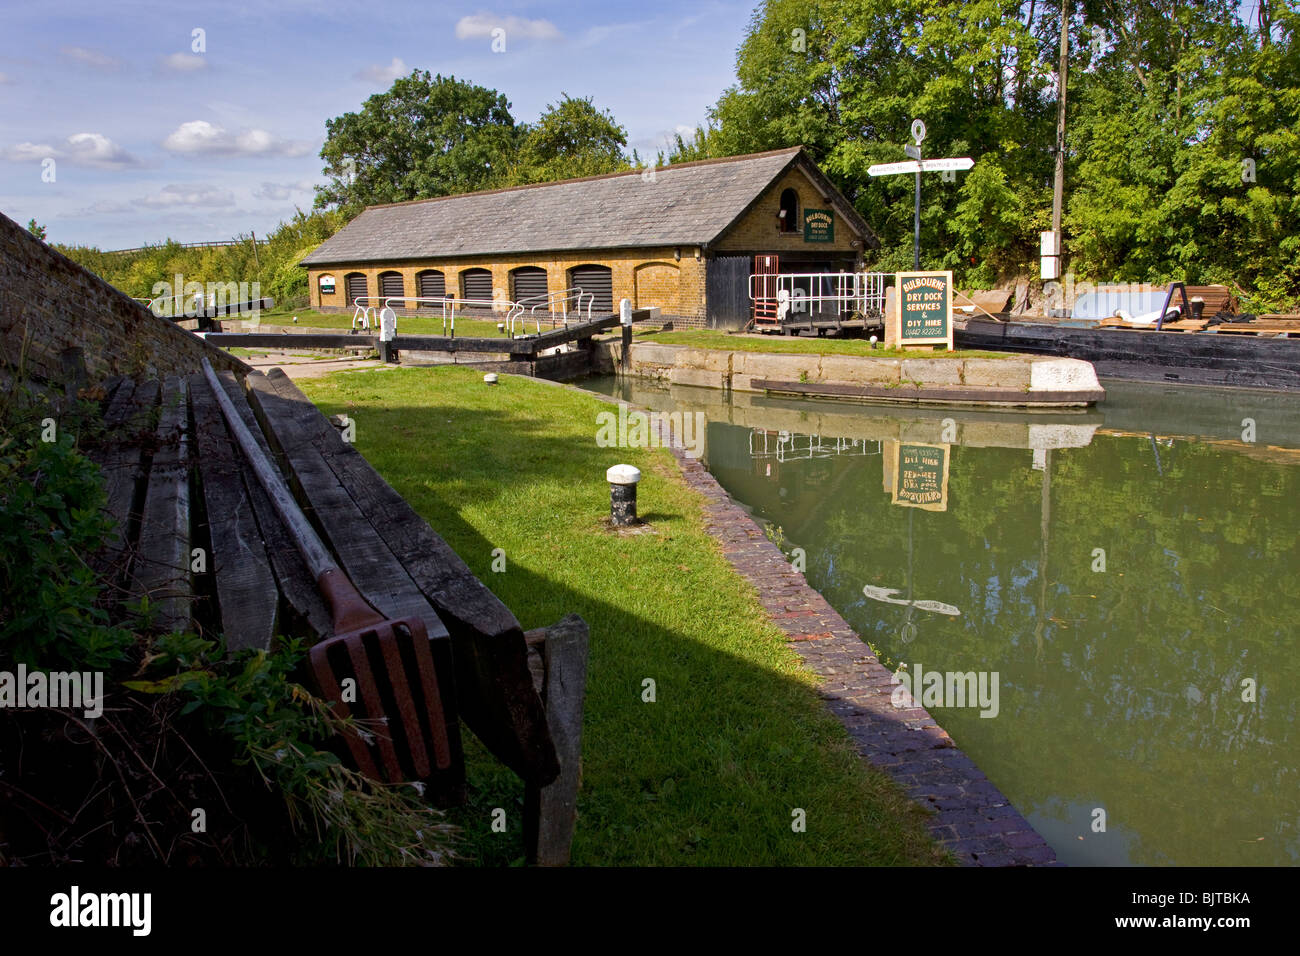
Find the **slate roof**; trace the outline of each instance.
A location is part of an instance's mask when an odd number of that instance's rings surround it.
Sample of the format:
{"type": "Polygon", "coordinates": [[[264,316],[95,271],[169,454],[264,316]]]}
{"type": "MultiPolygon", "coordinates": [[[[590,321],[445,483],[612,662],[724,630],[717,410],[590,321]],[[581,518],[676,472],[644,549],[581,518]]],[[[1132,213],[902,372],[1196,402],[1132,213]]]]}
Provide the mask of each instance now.
{"type": "Polygon", "coordinates": [[[875,245],[875,239],[864,221],[797,146],[783,150],[657,168],[651,183],[639,171],[370,207],[302,260],[302,265],[346,264],[426,258],[678,245],[707,245],[719,237],[785,169],[798,162],[830,197],[843,218],[875,245]]]}

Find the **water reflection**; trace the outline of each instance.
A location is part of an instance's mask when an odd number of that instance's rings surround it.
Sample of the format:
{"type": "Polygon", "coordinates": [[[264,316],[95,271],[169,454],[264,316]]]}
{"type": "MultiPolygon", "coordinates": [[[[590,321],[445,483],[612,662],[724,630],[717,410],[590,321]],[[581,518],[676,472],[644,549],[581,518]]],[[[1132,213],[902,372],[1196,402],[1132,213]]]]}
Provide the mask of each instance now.
{"type": "Polygon", "coordinates": [[[933,708],[943,725],[1051,842],[1063,861],[1079,864],[1295,864],[1300,856],[1295,631],[1300,593],[1295,584],[1300,536],[1300,414],[1284,395],[1110,385],[1108,401],[1098,411],[1032,414],[878,407],[737,395],[732,403],[710,390],[633,387],[627,397],[653,408],[706,412],[705,463],[726,489],[750,509],[787,553],[802,547],[809,579],[892,667],[1000,674],[1000,707],[992,720],[970,707],[933,708]]]}

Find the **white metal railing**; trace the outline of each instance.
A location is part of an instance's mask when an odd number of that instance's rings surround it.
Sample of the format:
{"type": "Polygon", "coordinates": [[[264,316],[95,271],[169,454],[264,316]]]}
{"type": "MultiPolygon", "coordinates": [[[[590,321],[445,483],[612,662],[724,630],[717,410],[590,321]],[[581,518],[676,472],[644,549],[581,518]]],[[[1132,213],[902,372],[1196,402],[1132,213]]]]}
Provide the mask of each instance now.
{"type": "Polygon", "coordinates": [[[358,321],[362,330],[370,330],[372,322],[376,327],[378,325],[377,308],[375,301],[378,297],[366,296],[358,296],[353,301],[355,308],[350,327],[355,330],[358,326],[358,321]]]}
{"type": "Polygon", "coordinates": [[[208,298],[200,291],[199,293],[163,296],[149,300],[136,300],[146,302],[147,306],[154,315],[162,317],[194,317],[208,305],[208,298]],[[188,299],[189,305],[178,312],[176,307],[183,304],[188,299]]]}
{"type": "Polygon", "coordinates": [[[368,330],[379,325],[379,309],[394,308],[394,303],[402,303],[403,308],[413,303],[417,309],[425,305],[442,308],[443,334],[454,338],[456,310],[460,308],[486,308],[498,313],[504,311],[506,315],[504,322],[509,337],[516,338],[516,324],[522,324],[525,317],[534,322],[536,330],[540,334],[541,310],[547,314],[553,327],[558,318],[566,329],[570,313],[570,302],[574,306],[571,313],[580,319],[585,308],[586,319],[590,321],[595,295],[576,287],[565,290],[526,297],[515,302],[503,298],[474,299],[451,296],[422,297],[404,296],[358,296],[352,301],[355,306],[350,328],[368,330]]]}
{"type": "Polygon", "coordinates": [[[472,299],[447,296],[442,299],[443,309],[444,334],[446,336],[449,322],[451,338],[455,335],[454,326],[457,307],[476,308],[488,308],[495,312],[504,311],[509,315],[517,308],[517,304],[503,298],[483,299],[472,299]]]}
{"type": "Polygon", "coordinates": [[[759,460],[773,458],[780,462],[850,456],[857,457],[881,454],[881,441],[872,439],[824,438],[819,435],[807,435],[783,431],[775,432],[759,428],[752,428],[749,438],[750,455],[752,459],[759,460]]]}
{"type": "Polygon", "coordinates": [[[793,313],[834,311],[838,315],[857,312],[863,316],[883,315],[886,285],[891,276],[885,273],[785,273],[774,275],[751,274],[749,286],[750,301],[777,301],[777,321],[784,321],[793,313]]]}
{"type": "Polygon", "coordinates": [[[574,314],[580,317],[583,309],[583,300],[586,299],[586,318],[590,321],[595,295],[584,291],[579,287],[573,287],[568,289],[520,298],[507,317],[511,336],[514,335],[515,322],[523,319],[526,309],[528,318],[534,322],[537,334],[541,334],[539,310],[546,310],[552,329],[555,325],[557,313],[566,329],[569,315],[569,302],[575,303],[574,314]]]}

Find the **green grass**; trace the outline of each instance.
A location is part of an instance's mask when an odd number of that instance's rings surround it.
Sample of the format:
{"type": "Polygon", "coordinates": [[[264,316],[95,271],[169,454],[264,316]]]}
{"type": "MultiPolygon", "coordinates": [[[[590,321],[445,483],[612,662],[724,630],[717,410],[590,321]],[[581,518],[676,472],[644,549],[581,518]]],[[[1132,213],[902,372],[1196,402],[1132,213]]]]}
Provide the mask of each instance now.
{"type": "MultiPolygon", "coordinates": [[[[452,367],[334,375],[300,384],[326,414],[347,413],[356,423],[357,447],[515,613],[525,629],[549,625],[571,611],[583,615],[592,632],[583,747],[584,773],[573,861],[585,865],[919,864],[944,861],[923,827],[923,814],[884,775],[861,764],[842,726],[824,709],[811,676],[767,618],[752,587],[734,572],[702,525],[702,497],[685,486],[671,454],[661,449],[609,449],[596,446],[597,414],[612,407],[586,394],[504,374],[498,386],[486,386],[478,372],[452,367]],[[601,523],[610,508],[604,469],[622,460],[642,469],[638,509],[656,533],[620,537],[601,523]],[[807,832],[791,832],[792,810],[806,810],[807,832]],[[642,702],[644,680],[656,681],[657,702],[642,702]],[[492,572],[494,548],[505,550],[506,571],[492,572]]],[[[521,847],[522,785],[467,736],[472,803],[452,816],[466,828],[470,851],[485,865],[516,863],[521,847]],[[491,812],[506,809],[509,834],[490,833],[491,812]]]]}
{"type": "Polygon", "coordinates": [[[807,338],[772,335],[765,336],[735,335],[720,331],[706,330],[682,330],[638,335],[639,340],[661,344],[689,346],[704,349],[753,352],[867,356],[881,358],[1009,358],[1007,353],[973,350],[908,351],[903,349],[872,348],[870,342],[864,339],[807,338]]]}

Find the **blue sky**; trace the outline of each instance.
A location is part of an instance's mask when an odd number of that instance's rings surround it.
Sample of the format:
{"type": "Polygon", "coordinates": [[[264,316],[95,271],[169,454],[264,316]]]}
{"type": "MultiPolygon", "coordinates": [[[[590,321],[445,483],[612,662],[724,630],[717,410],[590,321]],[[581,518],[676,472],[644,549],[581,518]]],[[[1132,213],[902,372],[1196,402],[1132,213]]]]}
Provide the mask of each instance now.
{"type": "Polygon", "coordinates": [[[417,68],[465,79],[504,93],[517,121],[532,121],[563,93],[589,97],[629,130],[629,145],[652,157],[675,129],[692,129],[733,79],[735,55],[757,0],[664,0],[656,3],[540,2],[470,4],[267,0],[263,2],[62,2],[6,3],[0,13],[0,212],[24,224],[33,217],[47,226],[50,240],[119,249],[170,238],[185,242],[222,239],[251,230],[264,235],[298,206],[311,207],[312,185],[323,181],[319,156],[327,119],[359,108],[366,97],[389,87],[395,75],[417,68]],[[504,28],[506,52],[493,53],[491,29],[504,28]],[[195,29],[203,31],[204,52],[193,53],[195,29]]]}

